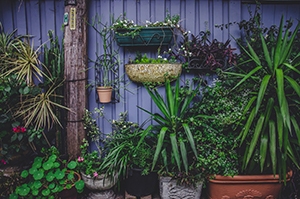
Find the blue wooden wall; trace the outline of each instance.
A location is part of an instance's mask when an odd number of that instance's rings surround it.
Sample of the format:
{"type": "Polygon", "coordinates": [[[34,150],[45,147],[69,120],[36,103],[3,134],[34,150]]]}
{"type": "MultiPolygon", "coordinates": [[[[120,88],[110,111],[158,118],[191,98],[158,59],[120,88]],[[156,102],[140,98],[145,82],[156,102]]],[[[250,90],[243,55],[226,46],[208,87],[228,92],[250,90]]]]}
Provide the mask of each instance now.
{"type": "MultiPolygon", "coordinates": [[[[110,21],[110,13],[117,17],[126,11],[127,17],[141,24],[147,20],[154,22],[163,20],[166,16],[166,9],[172,15],[179,14],[182,20],[181,24],[187,31],[190,30],[193,34],[197,34],[201,31],[210,30],[212,34],[211,37],[223,41],[231,38],[230,34],[238,38],[240,34],[237,26],[231,26],[229,29],[221,31],[219,28],[215,28],[215,25],[225,24],[229,22],[239,21],[249,18],[247,5],[240,0],[89,0],[88,11],[89,22],[91,22],[91,18],[95,17],[96,13],[103,16],[103,21],[110,21]]],[[[63,34],[61,27],[63,22],[64,4],[64,0],[24,0],[20,6],[20,1],[0,0],[0,19],[6,31],[11,31],[16,28],[18,29],[18,34],[27,34],[34,35],[34,45],[39,46],[48,40],[47,32],[52,29],[61,41],[63,34]]],[[[101,104],[96,103],[96,93],[93,89],[89,96],[89,104],[88,108],[92,110],[96,107],[105,106],[105,115],[107,119],[117,119],[120,112],[128,111],[130,121],[139,123],[140,124],[147,119],[149,115],[138,109],[137,105],[153,112],[159,112],[155,105],[151,100],[146,90],[140,84],[131,83],[127,88],[135,91],[135,95],[124,90],[123,97],[124,97],[120,103],[101,104]]],[[[300,4],[297,2],[292,2],[288,4],[279,3],[271,4],[263,4],[261,8],[263,22],[267,28],[273,24],[278,24],[283,13],[286,18],[291,17],[295,19],[300,19],[300,4]]],[[[95,60],[95,53],[97,50],[97,43],[101,44],[100,38],[92,28],[88,28],[88,57],[95,60]]],[[[137,49],[127,48],[120,48],[119,52],[120,58],[123,62],[120,67],[119,75],[125,74],[124,63],[128,62],[129,57],[134,58],[137,49]]],[[[110,125],[106,120],[100,119],[97,122],[103,132],[108,133],[112,131],[110,125]]],[[[146,53],[152,57],[157,57],[156,50],[152,48],[140,48],[141,53],[146,53]]],[[[181,78],[182,80],[196,76],[192,72],[191,74],[182,74],[181,78]]],[[[88,72],[90,81],[95,79],[94,70],[92,69],[88,72]]],[[[256,5],[250,4],[250,8],[253,12],[256,5]]],[[[165,92],[162,86],[158,91],[162,94],[165,92]]],[[[128,77],[125,75],[126,81],[122,83],[124,84],[128,81],[128,77]]],[[[211,81],[211,77],[204,77],[208,80],[211,81]]],[[[99,46],[100,54],[102,49],[99,46]]],[[[233,42],[232,46],[237,46],[233,42]]],[[[88,67],[93,66],[90,63],[88,67]]]]}

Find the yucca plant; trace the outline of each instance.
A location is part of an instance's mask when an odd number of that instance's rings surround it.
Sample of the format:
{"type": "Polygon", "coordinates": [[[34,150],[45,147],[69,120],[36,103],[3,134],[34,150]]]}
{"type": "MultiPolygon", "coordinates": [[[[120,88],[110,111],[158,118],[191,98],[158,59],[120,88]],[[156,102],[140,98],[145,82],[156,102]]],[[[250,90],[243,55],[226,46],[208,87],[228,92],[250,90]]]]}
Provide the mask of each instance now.
{"type": "MultiPolygon", "coordinates": [[[[163,115],[156,113],[154,114],[140,107],[139,108],[151,115],[158,124],[155,126],[154,130],[159,131],[158,139],[153,161],[152,169],[154,169],[156,163],[161,153],[165,166],[167,165],[167,161],[168,157],[174,157],[177,165],[178,170],[181,171],[182,164],[186,173],[188,173],[188,155],[187,144],[192,150],[195,156],[197,157],[197,153],[193,136],[188,125],[184,120],[185,113],[186,113],[189,105],[196,93],[200,85],[197,86],[195,90],[192,90],[193,86],[190,86],[189,92],[183,100],[179,94],[180,89],[179,82],[179,76],[176,82],[176,86],[172,88],[168,79],[165,82],[165,86],[166,102],[159,94],[157,90],[152,90],[146,85],[144,85],[152,99],[163,115]]],[[[202,115],[194,116],[194,119],[199,117],[203,117],[202,115]]]]}
{"type": "Polygon", "coordinates": [[[241,144],[247,141],[243,164],[243,169],[249,168],[255,160],[255,154],[260,157],[258,161],[261,173],[269,167],[273,172],[273,174],[277,173],[285,179],[287,169],[293,161],[297,166],[297,152],[294,148],[300,145],[300,130],[298,124],[299,120],[296,116],[300,110],[299,107],[300,88],[298,79],[300,72],[297,68],[299,67],[300,63],[299,61],[300,53],[294,57],[290,56],[295,36],[300,26],[300,22],[290,37],[289,36],[290,32],[288,28],[283,35],[283,16],[282,16],[279,30],[276,42],[273,35],[269,35],[273,44],[274,41],[276,45],[267,44],[264,35],[260,31],[260,37],[264,55],[260,59],[247,40],[249,51],[240,45],[243,50],[247,53],[250,59],[244,62],[254,61],[256,67],[247,74],[230,73],[241,78],[240,82],[232,89],[234,89],[251,81],[258,85],[258,89],[254,91],[254,95],[249,101],[244,114],[249,112],[245,126],[240,134],[241,140],[241,144]],[[253,134],[250,133],[252,130],[253,134]]]}

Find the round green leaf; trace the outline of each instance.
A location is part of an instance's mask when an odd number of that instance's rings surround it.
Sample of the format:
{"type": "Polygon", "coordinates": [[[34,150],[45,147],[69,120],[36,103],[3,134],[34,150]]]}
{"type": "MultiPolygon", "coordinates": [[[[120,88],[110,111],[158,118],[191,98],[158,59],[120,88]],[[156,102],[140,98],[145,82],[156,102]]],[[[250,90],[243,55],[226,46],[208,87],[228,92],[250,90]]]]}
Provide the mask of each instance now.
{"type": "Polygon", "coordinates": [[[39,194],[39,190],[37,189],[33,189],[32,191],[32,195],[37,196],[39,194]]]}
{"type": "Polygon", "coordinates": [[[39,181],[35,181],[34,183],[34,187],[37,189],[39,189],[42,185],[43,184],[39,181]]]}
{"type": "Polygon", "coordinates": [[[57,156],[53,154],[53,156],[52,154],[49,158],[49,161],[54,162],[56,160],[57,156]]]}
{"type": "Polygon", "coordinates": [[[9,197],[9,199],[18,199],[18,195],[16,193],[12,193],[9,197]]]}
{"type": "Polygon", "coordinates": [[[55,193],[59,191],[59,185],[55,186],[55,188],[51,190],[54,194],[55,193]]]}
{"type": "Polygon", "coordinates": [[[26,86],[23,91],[23,95],[24,93],[25,95],[29,93],[30,89],[30,88],[26,86]]]}
{"type": "Polygon", "coordinates": [[[41,157],[36,157],[34,160],[34,162],[40,162],[40,164],[43,160],[43,158],[41,157]]]}
{"type": "Polygon", "coordinates": [[[59,181],[60,186],[61,185],[65,184],[66,180],[65,182],[65,179],[63,179],[59,181]]]}
{"type": "Polygon", "coordinates": [[[55,177],[56,176],[52,173],[54,172],[49,172],[46,176],[46,180],[49,182],[53,181],[55,177]]]}
{"type": "Polygon", "coordinates": [[[34,162],[32,166],[32,168],[36,168],[37,169],[41,167],[42,163],[38,161],[39,162],[34,162]]]}
{"type": "Polygon", "coordinates": [[[38,171],[33,174],[33,177],[35,180],[39,180],[43,178],[44,176],[44,172],[40,170],[38,171]]]}
{"type": "Polygon", "coordinates": [[[28,176],[28,172],[29,171],[26,170],[22,171],[21,176],[22,178],[26,178],[28,176]]]}
{"type": "Polygon", "coordinates": [[[67,184],[65,187],[67,188],[65,189],[71,189],[72,187],[72,185],[71,184],[67,184]]]}
{"type": "Polygon", "coordinates": [[[37,168],[33,167],[29,169],[29,172],[32,176],[36,171],[37,173],[37,168]]]}
{"type": "Polygon", "coordinates": [[[81,190],[77,190],[78,193],[82,193],[84,189],[79,189],[81,190]]]}
{"type": "Polygon", "coordinates": [[[74,161],[72,161],[66,166],[70,169],[75,169],[76,165],[76,162],[74,161]]]}
{"type": "Polygon", "coordinates": [[[18,192],[20,196],[25,196],[29,194],[30,190],[30,188],[26,185],[28,184],[22,184],[24,185],[20,186],[18,192]]]}
{"type": "Polygon", "coordinates": [[[74,178],[74,174],[70,173],[69,173],[67,177],[69,180],[70,180],[74,178]]]}
{"type": "Polygon", "coordinates": [[[51,162],[50,160],[44,163],[43,164],[43,168],[46,170],[48,170],[52,168],[53,164],[53,162],[51,162]]]}
{"type": "Polygon", "coordinates": [[[75,181],[75,186],[77,190],[83,189],[84,188],[84,184],[85,184],[83,180],[81,180],[76,182],[75,181]]]}
{"type": "Polygon", "coordinates": [[[50,194],[50,190],[48,189],[44,189],[42,192],[43,197],[44,196],[48,196],[50,194]]]}
{"type": "Polygon", "coordinates": [[[56,162],[54,162],[53,166],[54,168],[58,168],[60,165],[60,163],[56,162]]]}
{"type": "Polygon", "coordinates": [[[65,173],[61,171],[59,170],[60,169],[56,170],[55,174],[54,174],[57,179],[60,180],[64,178],[65,174],[65,173]]]}
{"type": "Polygon", "coordinates": [[[59,188],[59,192],[60,192],[65,188],[62,186],[57,187],[59,188]]]}
{"type": "Polygon", "coordinates": [[[52,195],[47,198],[49,199],[54,199],[54,196],[52,195]]]}
{"type": "Polygon", "coordinates": [[[51,183],[48,188],[50,189],[54,189],[55,187],[55,183],[51,183]]]}

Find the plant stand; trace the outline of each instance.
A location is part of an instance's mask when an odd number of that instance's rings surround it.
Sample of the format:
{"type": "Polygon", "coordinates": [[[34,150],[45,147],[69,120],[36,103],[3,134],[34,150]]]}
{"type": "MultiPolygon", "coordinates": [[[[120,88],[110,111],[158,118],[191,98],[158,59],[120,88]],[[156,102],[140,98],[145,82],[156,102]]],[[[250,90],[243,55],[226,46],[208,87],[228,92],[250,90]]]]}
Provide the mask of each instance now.
{"type": "Polygon", "coordinates": [[[138,83],[153,82],[157,82],[164,83],[166,78],[168,78],[172,81],[176,79],[181,74],[182,70],[182,64],[178,63],[149,63],[145,64],[125,64],[125,68],[127,75],[131,81],[138,82],[138,83]]]}
{"type": "Polygon", "coordinates": [[[115,37],[118,45],[121,46],[153,46],[168,45],[171,41],[173,37],[173,35],[174,29],[169,27],[146,27],[136,31],[135,35],[125,35],[128,33],[132,32],[137,29],[136,28],[132,28],[128,30],[126,29],[117,30],[116,34],[115,32],[115,37]]]}
{"type": "MultiPolygon", "coordinates": [[[[271,199],[279,198],[281,187],[283,183],[279,183],[279,177],[277,174],[274,179],[274,175],[238,175],[233,177],[216,175],[214,179],[210,179],[209,181],[207,193],[209,199],[224,198],[224,199],[243,198],[271,199]]],[[[292,171],[287,174],[287,181],[289,181],[292,175],[292,171]]]]}
{"type": "Polygon", "coordinates": [[[160,177],[159,184],[160,191],[160,195],[161,199],[165,199],[182,198],[187,198],[200,199],[202,191],[203,182],[199,182],[196,187],[196,188],[190,186],[178,185],[177,186],[176,180],[172,180],[172,178],[170,177],[160,177]]]}

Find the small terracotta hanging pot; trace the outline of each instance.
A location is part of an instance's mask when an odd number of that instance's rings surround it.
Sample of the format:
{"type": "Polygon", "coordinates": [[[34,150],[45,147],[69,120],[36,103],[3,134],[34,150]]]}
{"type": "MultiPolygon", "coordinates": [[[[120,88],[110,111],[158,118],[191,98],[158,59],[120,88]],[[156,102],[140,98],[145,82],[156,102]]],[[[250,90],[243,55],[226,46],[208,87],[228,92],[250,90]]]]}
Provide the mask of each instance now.
{"type": "Polygon", "coordinates": [[[102,103],[107,103],[111,102],[112,88],[110,87],[97,87],[97,92],[99,97],[99,101],[102,103]]]}

